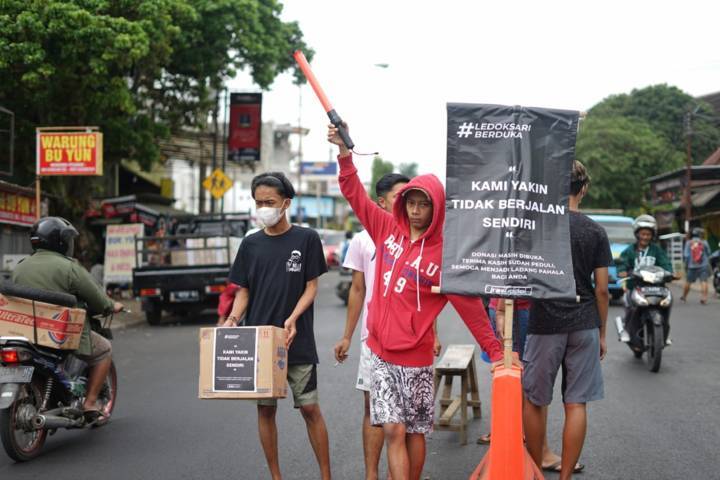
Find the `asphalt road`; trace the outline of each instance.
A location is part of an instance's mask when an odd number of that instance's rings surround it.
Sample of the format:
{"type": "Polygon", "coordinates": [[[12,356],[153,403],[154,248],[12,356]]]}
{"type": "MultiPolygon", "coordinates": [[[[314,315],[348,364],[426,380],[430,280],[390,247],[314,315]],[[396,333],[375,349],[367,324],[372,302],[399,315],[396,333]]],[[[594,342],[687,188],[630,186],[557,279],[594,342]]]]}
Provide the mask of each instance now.
{"type": "MultiPolygon", "coordinates": [[[[114,350],[120,378],[118,403],[111,425],[94,431],[60,431],[49,440],[42,456],[27,464],[14,464],[0,452],[0,479],[191,479],[268,479],[264,458],[257,438],[255,405],[251,402],[197,400],[198,357],[197,328],[214,322],[211,316],[188,323],[172,323],[152,328],[143,324],[117,329],[114,350]]],[[[588,435],[581,461],[588,466],[580,479],[720,479],[720,464],[717,453],[720,440],[720,320],[718,299],[703,307],[698,303],[696,293],[690,303],[675,306],[672,320],[674,345],[665,351],[661,371],[654,375],[621,344],[615,342],[611,331],[608,358],[603,362],[606,398],[590,406],[588,435]]],[[[353,387],[358,351],[355,342],[349,361],[335,368],[330,349],[342,332],[345,310],[334,294],[337,273],[324,275],[316,308],[316,336],[320,351],[319,380],[322,410],[329,428],[333,473],[337,479],[359,479],[363,477],[360,423],[362,412],[361,396],[353,387]]],[[[456,433],[436,432],[429,437],[425,479],[466,479],[487,449],[473,443],[460,447],[456,433]]],[[[281,464],[286,479],[318,479],[317,468],[301,417],[285,399],[279,409],[281,464]]],[[[468,332],[451,307],[441,316],[440,333],[443,344],[472,342],[468,332]]],[[[484,417],[470,425],[470,439],[488,430],[490,375],[481,361],[479,380],[484,417]]],[[[558,395],[549,415],[550,444],[558,449],[562,424],[562,407],[558,395]]],[[[611,307],[612,317],[621,309],[611,307]]]]}

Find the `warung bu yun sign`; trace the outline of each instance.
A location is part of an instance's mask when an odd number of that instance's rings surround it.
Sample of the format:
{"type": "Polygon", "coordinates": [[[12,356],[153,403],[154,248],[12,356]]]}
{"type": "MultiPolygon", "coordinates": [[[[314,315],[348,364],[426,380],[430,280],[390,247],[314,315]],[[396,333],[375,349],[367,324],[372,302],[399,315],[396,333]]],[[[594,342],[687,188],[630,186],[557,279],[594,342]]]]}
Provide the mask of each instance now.
{"type": "Polygon", "coordinates": [[[575,289],[570,246],[568,200],[571,169],[574,158],[579,112],[536,108],[475,104],[448,104],[447,157],[447,192],[441,289],[445,293],[507,297],[531,297],[545,299],[575,299],[575,289]]]}
{"type": "Polygon", "coordinates": [[[92,128],[79,127],[70,129],[60,129],[56,128],[38,129],[37,134],[37,174],[41,176],[48,176],[103,175],[103,156],[102,133],[96,131],[92,128]]]}

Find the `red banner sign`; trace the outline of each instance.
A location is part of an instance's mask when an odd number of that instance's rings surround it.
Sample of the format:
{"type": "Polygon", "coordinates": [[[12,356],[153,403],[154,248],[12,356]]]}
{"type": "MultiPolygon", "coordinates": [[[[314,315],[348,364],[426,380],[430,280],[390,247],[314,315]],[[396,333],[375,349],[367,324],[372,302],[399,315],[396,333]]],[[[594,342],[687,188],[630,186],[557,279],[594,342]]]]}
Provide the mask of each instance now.
{"type": "Polygon", "coordinates": [[[35,206],[35,200],[32,196],[16,193],[12,193],[4,191],[0,191],[0,223],[6,223],[20,225],[25,225],[32,226],[36,219],[35,206]]]}
{"type": "Polygon", "coordinates": [[[230,101],[229,128],[228,139],[228,160],[240,163],[260,161],[261,136],[261,115],[262,93],[232,93],[230,101]]]}
{"type": "Polygon", "coordinates": [[[37,131],[37,174],[41,176],[62,176],[103,175],[103,156],[102,133],[98,132],[55,132],[37,131]]]}

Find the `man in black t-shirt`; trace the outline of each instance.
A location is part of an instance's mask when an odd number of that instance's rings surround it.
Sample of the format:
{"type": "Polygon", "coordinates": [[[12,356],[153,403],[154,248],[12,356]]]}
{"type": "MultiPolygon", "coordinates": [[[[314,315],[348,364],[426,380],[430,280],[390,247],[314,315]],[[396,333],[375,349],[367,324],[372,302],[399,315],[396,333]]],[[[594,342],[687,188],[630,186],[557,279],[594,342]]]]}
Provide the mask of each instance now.
{"type": "MultiPolygon", "coordinates": [[[[320,238],[314,230],[293,225],[288,222],[286,212],[295,193],[291,184],[284,174],[275,171],[256,176],[251,183],[251,192],[256,204],[258,221],[264,226],[262,230],[248,236],[242,242],[228,279],[239,286],[231,311],[224,326],[237,326],[243,315],[247,326],[271,325],[286,329],[288,333],[289,356],[288,361],[288,383],[293,394],[295,407],[299,409],[305,421],[312,446],[319,464],[322,479],[330,479],[330,467],[328,437],[326,426],[318,404],[317,381],[317,365],[318,361],[313,328],[313,303],[318,289],[318,277],[327,271],[320,238]]],[[[277,403],[276,399],[258,400],[259,434],[272,479],[281,478],[278,455],[277,429],[275,421],[277,403]]]]}
{"type": "Polygon", "coordinates": [[[554,383],[559,369],[563,368],[562,394],[565,407],[565,419],[560,476],[561,480],[571,479],[573,473],[582,470],[583,466],[577,463],[583,446],[586,428],[586,403],[603,398],[603,383],[600,361],[606,354],[606,323],[609,300],[608,287],[608,266],[613,262],[607,235],[602,227],[577,211],[589,185],[589,178],[583,165],[576,161],[573,166],[569,204],[570,216],[569,221],[572,259],[577,301],[534,301],[531,309],[524,358],[523,388],[525,393],[524,426],[528,450],[539,467],[542,467],[542,448],[546,428],[547,406],[551,403],[554,383]]]}

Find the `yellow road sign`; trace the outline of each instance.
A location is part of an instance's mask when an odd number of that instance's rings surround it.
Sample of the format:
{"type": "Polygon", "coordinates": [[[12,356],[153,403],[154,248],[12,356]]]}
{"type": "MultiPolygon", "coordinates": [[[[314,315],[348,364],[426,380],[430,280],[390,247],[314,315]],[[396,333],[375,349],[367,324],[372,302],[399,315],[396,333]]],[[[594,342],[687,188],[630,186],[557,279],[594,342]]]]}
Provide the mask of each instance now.
{"type": "Polygon", "coordinates": [[[212,172],[212,174],[204,180],[202,186],[212,194],[214,198],[219,199],[233,186],[233,182],[221,169],[217,169],[212,172]]]}

